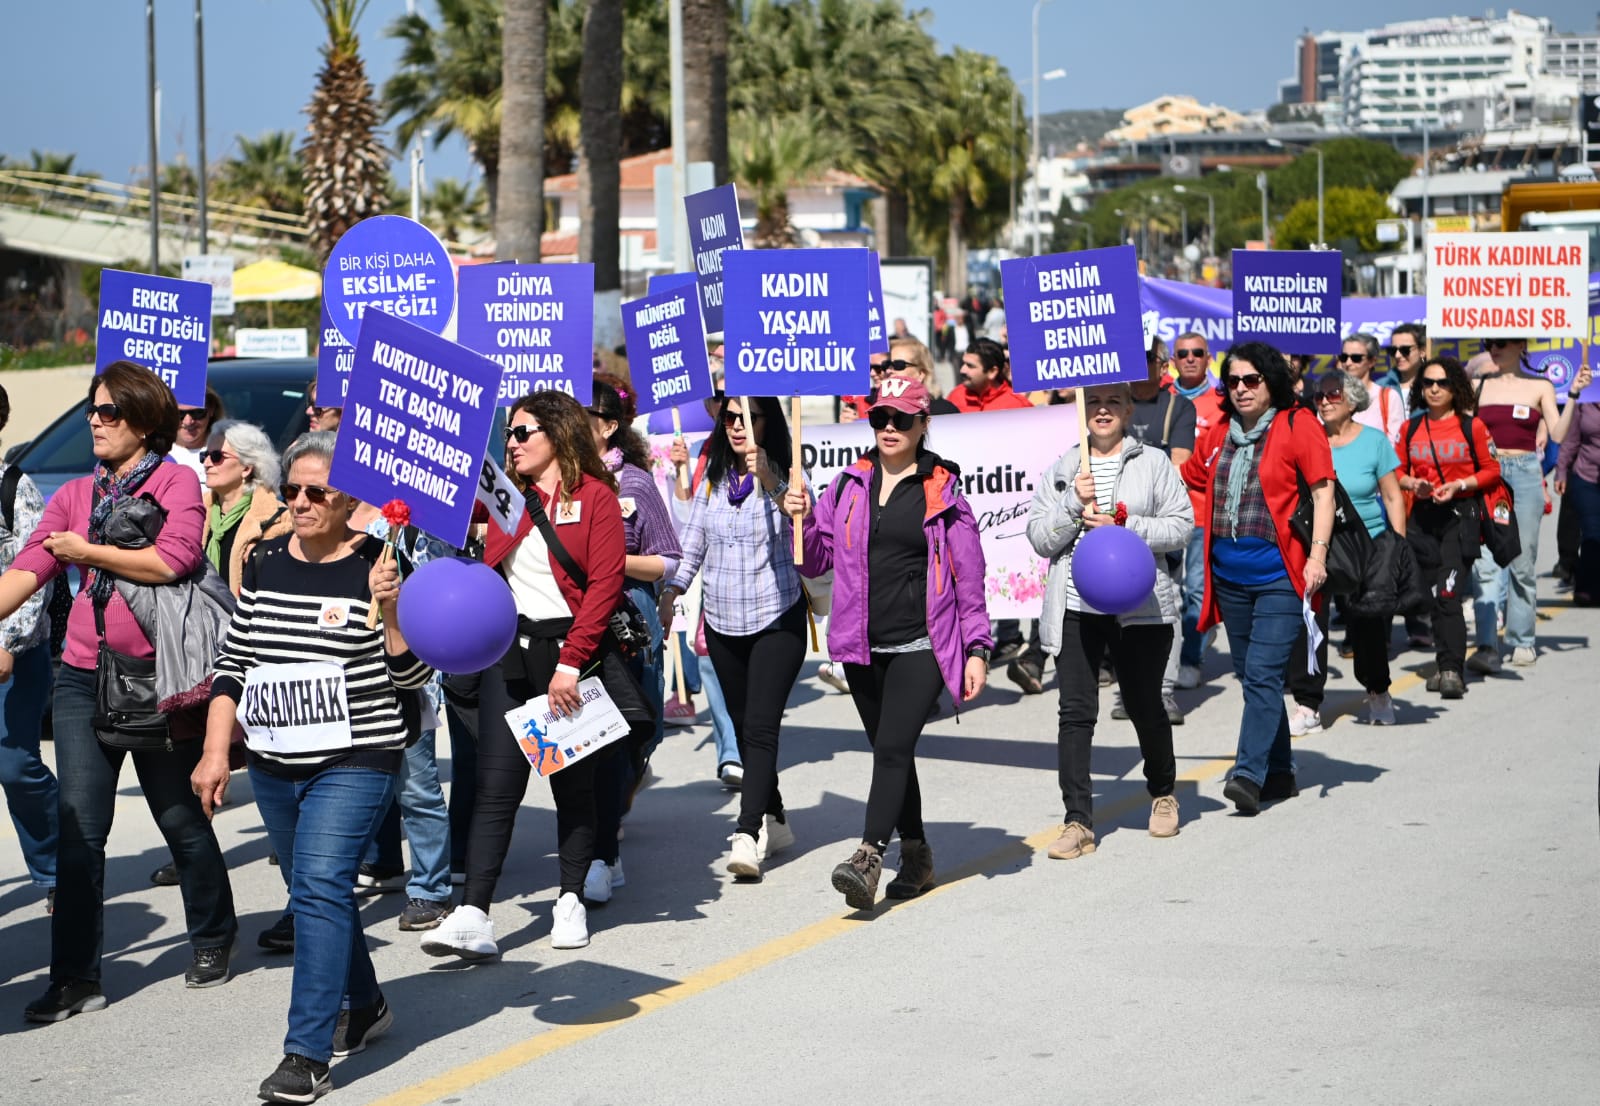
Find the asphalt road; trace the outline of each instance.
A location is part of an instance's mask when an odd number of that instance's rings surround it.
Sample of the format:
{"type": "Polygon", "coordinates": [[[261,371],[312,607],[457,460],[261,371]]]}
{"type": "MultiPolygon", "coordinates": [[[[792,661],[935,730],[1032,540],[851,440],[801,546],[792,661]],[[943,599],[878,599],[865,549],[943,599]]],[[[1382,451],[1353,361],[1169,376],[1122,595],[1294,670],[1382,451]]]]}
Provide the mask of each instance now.
{"type": "MultiPolygon", "coordinates": [[[[1178,695],[1190,718],[1177,732],[1183,832],[1163,841],[1143,832],[1148,808],[1131,725],[1102,718],[1095,763],[1100,851],[1070,863],[1045,858],[1061,812],[1054,772],[1055,691],[1025,699],[1001,677],[977,707],[929,726],[918,759],[941,886],[924,898],[859,915],[845,909],[827,876],[859,838],[871,763],[849,700],[806,678],[792,696],[783,739],[783,785],[800,842],[755,885],[734,885],[720,867],[737,803],[715,782],[706,726],[670,732],[622,843],[628,883],[610,904],[590,911],[591,947],[556,953],[547,941],[555,890],[554,819],[546,786],[532,785],[493,913],[504,959],[466,968],[428,958],[395,925],[402,895],[370,899],[362,914],[396,1023],[391,1035],[334,1068],[335,1104],[806,1102],[869,1098],[908,1102],[1487,1103],[1592,1102],[1600,1075],[1597,964],[1596,667],[1588,647],[1600,617],[1547,593],[1538,667],[1474,683],[1465,701],[1445,705],[1421,689],[1422,654],[1402,652],[1395,665],[1399,726],[1367,728],[1345,714],[1295,745],[1303,794],[1246,820],[1219,796],[1235,740],[1240,701],[1223,653],[1210,655],[1204,687],[1178,695]]],[[[44,988],[49,936],[41,898],[26,882],[10,824],[0,827],[0,1103],[247,1103],[280,1056],[291,961],[258,952],[253,939],[282,909],[283,890],[242,775],[219,822],[244,930],[234,981],[219,989],[186,993],[180,978],[188,958],[177,891],[146,881],[166,853],[129,770],[107,866],[106,1010],[45,1028],[24,1025],[21,1007],[44,988]]],[[[1326,713],[1353,712],[1360,699],[1346,662],[1335,661],[1326,713]]]]}

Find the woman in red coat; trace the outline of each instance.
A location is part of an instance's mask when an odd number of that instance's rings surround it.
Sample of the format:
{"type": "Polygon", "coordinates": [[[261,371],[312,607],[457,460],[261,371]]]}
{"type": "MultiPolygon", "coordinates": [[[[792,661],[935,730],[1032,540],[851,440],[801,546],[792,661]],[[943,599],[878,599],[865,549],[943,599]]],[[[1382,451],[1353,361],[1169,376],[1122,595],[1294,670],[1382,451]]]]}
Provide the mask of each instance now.
{"type": "MultiPolygon", "coordinates": [[[[614,479],[596,450],[587,411],[563,393],[543,391],[526,396],[514,405],[505,434],[510,466],[526,484],[526,507],[514,538],[490,525],[484,560],[504,575],[516,600],[519,634],[504,659],[483,673],[480,691],[476,801],[467,843],[463,903],[421,941],[423,951],[481,960],[498,954],[489,909],[532,769],[505,720],[506,711],[547,693],[552,707],[564,713],[579,709],[578,680],[610,646],[604,631],[622,596],[626,555],[623,521],[614,479]],[[557,540],[588,578],[582,591],[548,546],[538,525],[548,517],[557,540]]],[[[553,948],[581,948],[589,942],[583,887],[594,853],[597,818],[595,783],[597,756],[575,761],[549,777],[557,814],[561,878],[551,934],[553,948]]]]}

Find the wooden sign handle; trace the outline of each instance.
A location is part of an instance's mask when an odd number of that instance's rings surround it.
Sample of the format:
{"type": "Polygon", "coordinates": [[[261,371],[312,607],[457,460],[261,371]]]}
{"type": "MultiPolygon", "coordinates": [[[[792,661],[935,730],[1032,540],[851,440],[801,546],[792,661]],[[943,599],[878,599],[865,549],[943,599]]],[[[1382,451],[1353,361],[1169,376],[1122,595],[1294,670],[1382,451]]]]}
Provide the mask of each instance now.
{"type": "MultiPolygon", "coordinates": [[[[790,478],[791,487],[804,488],[804,474],[801,462],[802,418],[801,399],[799,395],[792,395],[791,400],[790,420],[792,425],[792,460],[790,478]]],[[[798,569],[803,563],[803,527],[799,519],[791,520],[793,543],[793,562],[798,569]]]]}
{"type": "MultiPolygon", "coordinates": [[[[366,619],[366,626],[368,630],[377,628],[380,612],[380,605],[374,601],[369,604],[369,608],[366,619]]],[[[380,556],[379,565],[386,565],[392,560],[393,554],[392,542],[385,542],[380,556]]]]}
{"type": "MultiPolygon", "coordinates": [[[[1085,389],[1077,386],[1074,390],[1074,402],[1077,409],[1077,416],[1080,451],[1080,474],[1087,474],[1091,473],[1090,458],[1090,443],[1085,389]]],[[[1091,501],[1088,507],[1091,511],[1096,505],[1091,501]]]]}
{"type": "Polygon", "coordinates": [[[687,666],[690,662],[687,656],[683,655],[679,643],[676,639],[672,642],[673,648],[673,655],[678,659],[675,668],[675,683],[678,702],[685,705],[689,704],[690,698],[687,686],[686,671],[687,666]]]}
{"type": "MultiPolygon", "coordinates": [[[[672,425],[675,441],[681,442],[683,438],[682,421],[680,409],[674,406],[671,410],[672,425]]],[[[677,465],[677,479],[680,489],[686,493],[689,489],[689,468],[688,463],[677,465]]]]}

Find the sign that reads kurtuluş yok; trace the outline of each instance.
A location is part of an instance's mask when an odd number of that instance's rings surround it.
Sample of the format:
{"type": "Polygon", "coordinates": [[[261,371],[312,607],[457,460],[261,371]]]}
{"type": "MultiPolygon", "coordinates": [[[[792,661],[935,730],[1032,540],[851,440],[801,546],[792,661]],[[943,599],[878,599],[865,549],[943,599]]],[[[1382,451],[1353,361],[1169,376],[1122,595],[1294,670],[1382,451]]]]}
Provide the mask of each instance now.
{"type": "Polygon", "coordinates": [[[709,370],[704,333],[696,302],[697,290],[688,286],[645,297],[622,305],[622,318],[630,374],[635,391],[639,415],[711,397],[714,391],[709,370]]]}
{"type": "Polygon", "coordinates": [[[559,390],[586,404],[592,396],[594,328],[594,266],[587,263],[552,265],[485,265],[466,267],[461,271],[458,334],[461,344],[499,363],[505,372],[498,391],[497,405],[508,407],[523,396],[536,391],[559,390]]]}
{"type": "Polygon", "coordinates": [[[412,523],[450,545],[464,545],[490,429],[495,415],[494,401],[502,370],[495,362],[416,325],[378,311],[369,311],[361,329],[330,474],[331,484],[360,500],[380,504],[399,498],[410,507],[412,523]]]}
{"type": "Polygon", "coordinates": [[[1017,392],[1141,380],[1147,376],[1136,255],[1131,245],[1000,262],[1005,299],[1013,385],[1017,392]]]}
{"type": "Polygon", "coordinates": [[[111,269],[101,270],[95,368],[98,373],[117,360],[129,360],[153,370],[172,390],[180,406],[201,407],[205,402],[207,364],[210,350],[212,286],[205,283],[111,269]]]}
{"type": "Polygon", "coordinates": [[[1430,337],[1471,337],[1588,338],[1588,236],[1567,232],[1508,232],[1429,235],[1426,245],[1427,275],[1427,326],[1430,337]]]}
{"type": "Polygon", "coordinates": [[[1286,353],[1311,355],[1336,351],[1340,345],[1342,306],[1342,255],[1337,251],[1233,251],[1234,343],[1266,342],[1286,353]]]}
{"type": "Polygon", "coordinates": [[[349,343],[355,344],[364,312],[375,309],[411,322],[437,334],[443,331],[451,318],[455,295],[455,268],[439,239],[423,225],[400,215],[380,215],[361,220],[343,234],[330,253],[324,272],[323,301],[335,326],[349,343]]]}
{"type": "Polygon", "coordinates": [[[798,395],[830,396],[864,394],[870,386],[867,304],[867,250],[855,248],[783,250],[740,250],[724,254],[724,276],[727,295],[724,316],[726,392],[735,396],[798,395]]]}
{"type": "Polygon", "coordinates": [[[743,249],[742,229],[735,186],[727,185],[685,196],[684,204],[699,290],[699,305],[706,332],[714,333],[724,329],[724,251],[743,249]]]}

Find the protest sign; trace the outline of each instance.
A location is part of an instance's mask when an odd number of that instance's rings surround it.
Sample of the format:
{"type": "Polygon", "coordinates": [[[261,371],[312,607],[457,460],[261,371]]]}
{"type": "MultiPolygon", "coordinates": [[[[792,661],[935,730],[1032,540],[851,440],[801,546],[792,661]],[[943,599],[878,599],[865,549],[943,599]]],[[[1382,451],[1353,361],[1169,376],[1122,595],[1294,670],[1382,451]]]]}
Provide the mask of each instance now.
{"type": "Polygon", "coordinates": [[[213,316],[231,316],[234,312],[234,259],[230,256],[211,254],[186,255],[182,260],[181,273],[183,279],[210,284],[213,290],[211,310],[213,316]]]}
{"type": "Polygon", "coordinates": [[[742,229],[735,186],[731,184],[685,196],[684,205],[699,291],[699,307],[707,333],[721,332],[724,327],[724,302],[723,251],[743,249],[742,229]]]}
{"type": "Polygon", "coordinates": [[[309,347],[307,332],[303,327],[291,328],[238,328],[235,333],[235,355],[241,358],[307,358],[309,347]]]}
{"type": "Polygon", "coordinates": [[[711,397],[713,390],[702,325],[694,288],[678,288],[629,302],[622,306],[623,328],[631,379],[634,387],[638,413],[643,414],[711,397]]]}
{"type": "Polygon", "coordinates": [[[1430,337],[1470,337],[1587,338],[1589,329],[1588,282],[1588,240],[1585,235],[1568,232],[1432,234],[1427,241],[1427,324],[1430,337]]]}
{"type": "Polygon", "coordinates": [[[1233,251],[1233,286],[1234,344],[1253,341],[1269,343],[1284,353],[1307,354],[1337,353],[1341,342],[1342,256],[1338,251],[1286,250],[1260,251],[1233,251]]]}
{"type": "MultiPolygon", "coordinates": [[[[254,751],[288,755],[326,753],[350,748],[353,741],[344,668],[328,661],[252,665],[238,707],[238,722],[245,732],[247,747],[254,751]]],[[[331,630],[345,627],[348,613],[343,605],[325,608],[323,617],[331,630]]]]}
{"type": "Polygon", "coordinates": [[[538,774],[546,777],[597,752],[628,734],[630,727],[606,692],[600,679],[592,677],[578,682],[581,705],[576,714],[559,714],[550,709],[548,695],[542,695],[505,713],[505,719],[520,748],[538,774]]]}
{"type": "Polygon", "coordinates": [[[481,466],[476,498],[485,507],[491,521],[508,536],[515,536],[524,508],[524,496],[496,461],[486,455],[481,466]]]}
{"type": "Polygon", "coordinates": [[[869,251],[868,284],[868,321],[869,325],[868,346],[869,353],[888,353],[890,344],[885,318],[881,271],[879,256],[875,251],[869,251]]]}
{"type": "Polygon", "coordinates": [[[355,344],[364,312],[374,309],[409,321],[435,334],[443,332],[452,314],[455,295],[455,274],[451,259],[437,237],[420,223],[398,215],[383,215],[366,218],[348,229],[331,250],[324,272],[323,304],[335,327],[348,342],[355,344]]]}
{"type": "Polygon", "coordinates": [[[727,295],[724,319],[726,392],[732,396],[835,395],[864,394],[870,387],[867,305],[868,250],[844,249],[742,250],[725,253],[723,260],[727,295]]]}
{"type": "Polygon", "coordinates": [[[497,394],[497,406],[509,406],[529,392],[559,390],[587,405],[592,395],[594,332],[594,267],[586,263],[557,265],[503,264],[464,267],[460,275],[460,307],[457,336],[461,344],[486,356],[503,367],[504,373],[497,394]]]}
{"type": "Polygon", "coordinates": [[[208,283],[109,269],[101,270],[96,350],[96,373],[118,360],[129,360],[152,370],[171,388],[180,406],[201,407],[205,404],[207,362],[210,353],[212,288],[208,283]]]}
{"type": "Polygon", "coordinates": [[[697,276],[693,273],[668,273],[664,274],[653,274],[648,278],[647,287],[647,294],[652,296],[664,292],[685,287],[694,288],[697,284],[697,276]]]}
{"type": "Polygon", "coordinates": [[[1001,273],[1005,296],[1013,387],[1019,392],[1145,379],[1146,373],[1136,251],[1129,245],[1094,250],[1001,261],[1001,273]]]}
{"type": "Polygon", "coordinates": [[[379,505],[398,498],[410,508],[410,522],[453,547],[464,546],[495,408],[489,397],[495,396],[502,372],[495,362],[409,322],[374,309],[368,312],[358,340],[330,475],[331,484],[355,498],[379,505]]]}
{"type": "Polygon", "coordinates": [[[319,404],[326,406],[343,407],[348,391],[350,374],[354,359],[355,345],[346,340],[332,321],[325,300],[321,314],[320,339],[316,377],[316,391],[319,404]]]}

